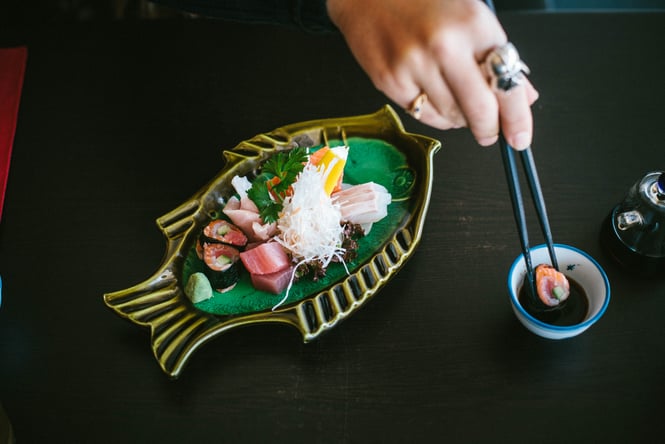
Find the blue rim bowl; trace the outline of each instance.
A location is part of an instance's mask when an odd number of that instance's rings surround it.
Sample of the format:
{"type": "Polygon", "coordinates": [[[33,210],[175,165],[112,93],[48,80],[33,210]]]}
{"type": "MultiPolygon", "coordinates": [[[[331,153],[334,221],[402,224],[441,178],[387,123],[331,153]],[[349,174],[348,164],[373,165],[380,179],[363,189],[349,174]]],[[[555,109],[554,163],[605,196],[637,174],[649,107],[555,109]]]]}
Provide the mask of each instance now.
{"type": "MultiPolygon", "coordinates": [[[[583,321],[578,324],[567,326],[559,326],[548,324],[535,318],[526,311],[519,302],[518,295],[526,274],[526,268],[523,254],[518,256],[511,266],[508,276],[508,287],[511,305],[518,320],[530,331],[539,336],[550,339],[564,339],[579,335],[600,319],[606,310],[610,300],[610,285],[606,273],[598,263],[589,255],[583,251],[571,246],[562,244],[554,244],[555,250],[560,271],[579,283],[585,291],[589,300],[589,309],[583,321]]],[[[531,254],[533,266],[545,263],[551,264],[547,246],[543,244],[531,248],[531,254]]]]}

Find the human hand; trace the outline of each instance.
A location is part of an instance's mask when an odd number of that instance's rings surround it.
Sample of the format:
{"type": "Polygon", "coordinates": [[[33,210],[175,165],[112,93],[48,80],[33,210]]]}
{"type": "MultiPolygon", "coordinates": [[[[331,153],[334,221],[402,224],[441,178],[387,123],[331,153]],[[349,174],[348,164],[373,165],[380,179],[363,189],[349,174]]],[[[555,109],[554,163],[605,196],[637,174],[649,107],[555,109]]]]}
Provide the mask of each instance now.
{"type": "Polygon", "coordinates": [[[511,89],[509,93],[492,91],[481,64],[491,50],[507,42],[506,34],[495,16],[481,0],[327,0],[329,16],[344,36],[353,55],[378,89],[403,108],[409,109],[416,98],[424,91],[429,99],[423,104],[420,120],[433,127],[444,129],[468,126],[479,144],[486,146],[494,144],[501,128],[508,143],[516,149],[524,149],[531,144],[533,129],[531,106],[539,95],[528,80],[521,86],[511,89]]]}

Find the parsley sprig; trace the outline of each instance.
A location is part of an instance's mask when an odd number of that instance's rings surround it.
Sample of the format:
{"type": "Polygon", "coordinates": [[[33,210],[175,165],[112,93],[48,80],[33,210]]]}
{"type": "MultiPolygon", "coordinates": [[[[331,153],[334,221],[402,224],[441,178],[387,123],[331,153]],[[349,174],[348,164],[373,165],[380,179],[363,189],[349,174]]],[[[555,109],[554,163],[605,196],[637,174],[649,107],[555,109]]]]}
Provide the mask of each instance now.
{"type": "Polygon", "coordinates": [[[268,159],[263,166],[261,174],[253,181],[252,186],[248,192],[248,197],[257,205],[261,219],[266,223],[276,222],[283,207],[283,202],[291,185],[295,182],[299,174],[303,169],[308,158],[305,148],[299,147],[287,152],[280,152],[268,159]]]}

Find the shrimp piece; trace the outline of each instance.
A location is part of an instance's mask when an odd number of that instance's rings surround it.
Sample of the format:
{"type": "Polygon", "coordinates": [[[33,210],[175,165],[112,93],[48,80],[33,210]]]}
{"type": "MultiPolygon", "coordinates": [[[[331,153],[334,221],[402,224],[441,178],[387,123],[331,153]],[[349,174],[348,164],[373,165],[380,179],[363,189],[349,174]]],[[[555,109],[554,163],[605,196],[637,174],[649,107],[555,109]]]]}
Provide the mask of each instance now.
{"type": "Polygon", "coordinates": [[[552,307],[559,305],[567,299],[570,293],[570,285],[565,275],[550,265],[546,264],[537,265],[535,272],[536,276],[536,288],[538,296],[545,305],[552,307]]]}

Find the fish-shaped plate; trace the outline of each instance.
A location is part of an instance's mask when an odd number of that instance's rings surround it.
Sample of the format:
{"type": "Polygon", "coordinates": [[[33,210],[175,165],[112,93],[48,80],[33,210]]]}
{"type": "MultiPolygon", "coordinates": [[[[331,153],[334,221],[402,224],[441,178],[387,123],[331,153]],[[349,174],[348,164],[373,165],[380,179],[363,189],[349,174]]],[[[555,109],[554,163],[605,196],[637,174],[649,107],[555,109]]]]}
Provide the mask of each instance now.
{"type": "Polygon", "coordinates": [[[163,371],[172,378],[177,378],[193,352],[204,343],[233,328],[261,323],[289,324],[299,330],[306,343],[332,328],[368,302],[401,268],[419,244],[431,193],[433,155],[442,147],[439,141],[420,135],[407,133],[394,110],[387,105],[373,114],[350,117],[324,119],[291,124],[242,142],[232,149],[223,151],[224,166],[214,179],[176,209],[157,219],[157,225],[167,239],[166,255],[159,269],[144,282],[126,289],[104,295],[104,303],[119,315],[135,324],[149,328],[152,350],[163,371]],[[193,304],[183,291],[188,277],[193,271],[192,257],[196,242],[204,226],[219,214],[224,201],[235,193],[230,181],[235,176],[252,176],[273,154],[299,147],[337,146],[343,144],[350,146],[344,180],[352,184],[373,181],[385,186],[392,196],[388,214],[383,220],[374,224],[369,234],[359,240],[358,257],[347,264],[331,264],[326,277],[316,282],[299,281],[294,284],[285,303],[274,308],[283,296],[260,292],[252,288],[246,276],[242,277],[234,289],[225,293],[216,293],[211,299],[193,304]]]}

